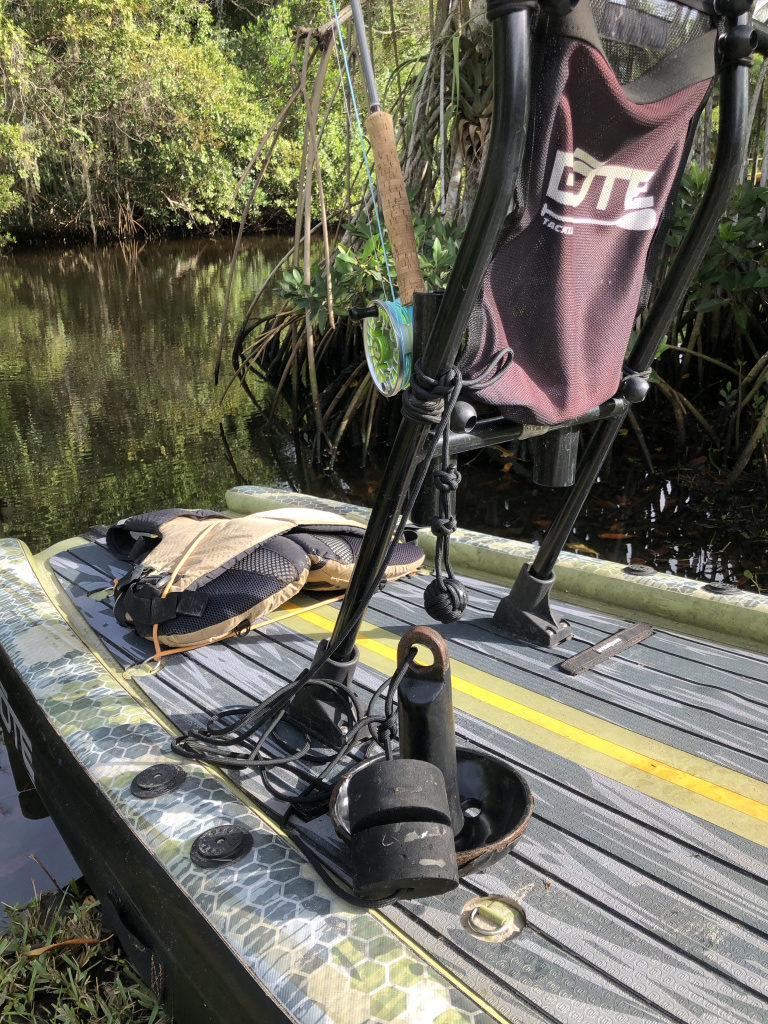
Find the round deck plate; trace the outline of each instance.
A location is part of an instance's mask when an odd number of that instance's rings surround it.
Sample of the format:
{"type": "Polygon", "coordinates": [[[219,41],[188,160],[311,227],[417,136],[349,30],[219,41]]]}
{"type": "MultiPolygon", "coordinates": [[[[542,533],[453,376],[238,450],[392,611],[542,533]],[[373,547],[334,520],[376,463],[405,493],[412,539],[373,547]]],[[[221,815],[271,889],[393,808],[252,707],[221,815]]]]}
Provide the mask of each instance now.
{"type": "Polygon", "coordinates": [[[179,766],[167,762],[163,762],[151,766],[138,773],[131,782],[130,788],[132,795],[142,799],[151,799],[174,791],[183,783],[187,776],[185,771],[179,766]]]}
{"type": "Polygon", "coordinates": [[[230,864],[237,861],[250,851],[253,845],[253,838],[250,832],[237,825],[221,825],[208,830],[202,833],[194,840],[190,852],[191,859],[198,867],[213,867],[230,864]]]}

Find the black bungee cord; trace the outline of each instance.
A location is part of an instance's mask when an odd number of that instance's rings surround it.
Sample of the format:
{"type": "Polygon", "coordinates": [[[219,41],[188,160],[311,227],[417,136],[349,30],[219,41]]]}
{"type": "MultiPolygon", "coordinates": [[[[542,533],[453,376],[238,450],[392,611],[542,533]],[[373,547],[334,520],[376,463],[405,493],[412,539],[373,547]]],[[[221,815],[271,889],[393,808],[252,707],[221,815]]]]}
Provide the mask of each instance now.
{"type": "MultiPolygon", "coordinates": [[[[277,768],[292,769],[301,776],[297,763],[302,759],[322,763],[324,759],[312,753],[310,738],[305,735],[303,747],[275,756],[264,757],[263,748],[268,739],[285,749],[285,741],[274,731],[285,718],[291,701],[306,684],[321,685],[331,690],[346,703],[346,713],[349,724],[347,739],[329,758],[322,775],[338,765],[358,743],[358,735],[367,727],[371,733],[371,743],[379,745],[387,757],[392,757],[394,696],[403,673],[399,670],[375,692],[364,714],[358,700],[345,684],[317,678],[334,651],[327,648],[317,662],[256,706],[226,707],[214,713],[203,728],[193,730],[171,741],[172,750],[179,755],[231,771],[254,769],[260,773],[266,787],[272,794],[295,806],[300,806],[305,796],[318,785],[315,780],[302,793],[288,795],[278,789],[268,775],[269,770],[277,768]],[[388,687],[384,720],[374,715],[373,704],[388,687]],[[252,746],[246,743],[258,731],[261,736],[252,746]],[[224,720],[236,715],[241,716],[228,724],[224,720]],[[378,725],[384,742],[379,742],[378,725]],[[239,753],[236,747],[245,745],[245,749],[239,753]]],[[[406,418],[435,425],[434,431],[390,542],[384,562],[385,567],[406,527],[415,502],[428,473],[432,459],[447,428],[462,386],[462,376],[457,367],[452,367],[436,380],[427,376],[416,362],[411,390],[403,394],[403,413],[406,418]]],[[[363,597],[363,604],[368,604],[381,584],[383,573],[371,582],[363,597]]],[[[337,642],[337,648],[346,642],[354,626],[354,621],[347,628],[337,642]]]]}
{"type": "Polygon", "coordinates": [[[289,701],[300,688],[295,680],[257,708],[235,706],[219,709],[204,726],[172,740],[172,749],[182,756],[231,771],[254,769],[259,772],[265,788],[275,797],[289,804],[288,811],[280,823],[294,843],[333,892],[356,907],[371,909],[387,906],[407,895],[407,890],[397,890],[387,897],[375,900],[360,899],[336,878],[302,835],[288,824],[288,819],[293,812],[304,807],[317,807],[329,799],[334,783],[325,781],[359,745],[365,742],[366,748],[358,763],[375,758],[377,749],[390,761],[393,757],[393,741],[396,737],[395,696],[400,683],[416,656],[414,646],[391,678],[385,680],[370,698],[364,713],[359,699],[341,683],[324,680],[313,680],[348,699],[348,708],[354,711],[354,719],[340,748],[327,757],[311,753],[311,738],[305,734],[303,747],[282,756],[264,756],[263,747],[269,737],[280,746],[284,742],[274,731],[281,721],[290,722],[289,701]],[[299,793],[282,791],[269,774],[274,768],[287,768],[300,777],[309,773],[300,769],[300,760],[325,764],[299,793]],[[262,727],[258,740],[241,754],[231,749],[245,745],[262,727]],[[374,713],[375,704],[384,696],[384,716],[374,713]],[[235,715],[240,716],[236,722],[227,725],[224,720],[235,715]],[[370,734],[367,740],[359,738],[366,730],[370,734]],[[220,752],[223,747],[229,747],[229,753],[220,752]],[[284,696],[286,689],[291,691],[291,697],[284,696]],[[322,784],[325,792],[315,792],[322,784]]]}
{"type": "Polygon", "coordinates": [[[286,747],[286,741],[275,731],[282,721],[301,733],[301,728],[290,718],[290,701],[300,689],[299,680],[285,687],[256,707],[233,706],[220,709],[210,717],[205,725],[171,741],[172,750],[181,756],[231,771],[255,770],[259,773],[266,789],[274,796],[288,803],[292,810],[317,804],[327,799],[332,787],[326,780],[359,745],[368,742],[363,760],[372,758],[377,745],[386,759],[393,759],[392,741],[396,736],[395,694],[404,675],[415,657],[416,649],[412,648],[402,666],[373,693],[364,711],[358,697],[342,683],[329,680],[313,680],[313,684],[324,687],[346,702],[347,732],[343,744],[326,755],[313,751],[311,738],[305,731],[303,745],[284,754],[265,753],[264,748],[269,738],[276,747],[286,747]],[[300,761],[324,766],[300,792],[282,790],[269,773],[276,767],[291,770],[301,779],[310,773],[300,765],[300,761]],[[384,695],[384,715],[376,714],[375,705],[384,695]],[[321,784],[326,790],[325,794],[315,792],[321,784]],[[360,737],[366,732],[370,733],[367,741],[360,737]],[[249,743],[258,732],[258,739],[249,743]]]}

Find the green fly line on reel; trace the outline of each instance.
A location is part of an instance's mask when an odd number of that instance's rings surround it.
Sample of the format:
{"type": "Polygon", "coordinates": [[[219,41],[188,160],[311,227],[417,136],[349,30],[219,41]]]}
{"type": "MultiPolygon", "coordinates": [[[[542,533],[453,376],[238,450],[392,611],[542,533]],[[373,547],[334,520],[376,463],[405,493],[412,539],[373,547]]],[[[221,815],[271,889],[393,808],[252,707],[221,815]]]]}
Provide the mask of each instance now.
{"type": "Polygon", "coordinates": [[[378,315],[366,317],[363,322],[363,346],[370,375],[378,391],[386,397],[392,397],[409,386],[411,377],[413,338],[413,306],[405,306],[398,300],[390,301],[383,300],[374,302],[378,315]]]}

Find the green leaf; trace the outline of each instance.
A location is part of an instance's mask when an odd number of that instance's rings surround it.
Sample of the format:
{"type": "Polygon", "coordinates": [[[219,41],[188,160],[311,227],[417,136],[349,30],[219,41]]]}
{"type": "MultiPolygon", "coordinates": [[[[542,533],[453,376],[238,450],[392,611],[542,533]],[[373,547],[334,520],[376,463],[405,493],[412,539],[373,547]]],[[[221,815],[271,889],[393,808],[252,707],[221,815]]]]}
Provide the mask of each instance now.
{"type": "Polygon", "coordinates": [[[722,307],[727,304],[727,300],[723,298],[712,298],[696,304],[695,308],[697,312],[709,312],[722,307]]]}

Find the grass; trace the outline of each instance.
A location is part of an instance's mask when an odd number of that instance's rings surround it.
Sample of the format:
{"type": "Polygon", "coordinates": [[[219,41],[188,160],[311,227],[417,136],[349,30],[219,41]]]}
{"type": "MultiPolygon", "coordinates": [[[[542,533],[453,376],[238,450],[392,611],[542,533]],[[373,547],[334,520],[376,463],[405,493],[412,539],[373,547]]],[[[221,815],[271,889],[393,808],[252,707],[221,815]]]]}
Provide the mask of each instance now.
{"type": "Polygon", "coordinates": [[[171,1024],[171,1020],[125,958],[113,937],[103,934],[99,904],[83,882],[73,882],[64,890],[46,892],[24,907],[5,907],[10,924],[0,939],[0,1004],[3,1024],[38,1024],[43,1020],[58,1024],[171,1024]]]}

